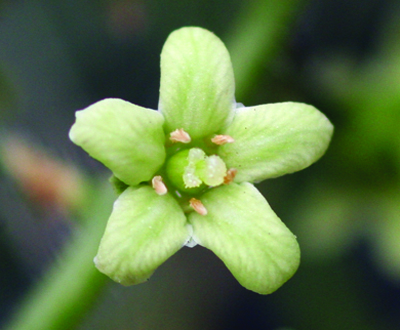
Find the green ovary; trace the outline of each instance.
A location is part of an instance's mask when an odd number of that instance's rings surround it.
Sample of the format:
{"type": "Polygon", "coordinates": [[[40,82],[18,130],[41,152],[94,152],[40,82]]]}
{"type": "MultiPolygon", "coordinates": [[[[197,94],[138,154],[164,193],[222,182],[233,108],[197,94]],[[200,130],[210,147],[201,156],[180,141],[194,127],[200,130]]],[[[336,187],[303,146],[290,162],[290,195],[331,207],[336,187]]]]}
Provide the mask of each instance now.
{"type": "Polygon", "coordinates": [[[227,171],[226,165],[220,157],[215,155],[207,156],[203,150],[198,148],[193,148],[180,151],[169,159],[166,166],[166,171],[169,180],[179,191],[196,193],[206,186],[204,185],[213,187],[222,184],[226,175],[227,171]]]}

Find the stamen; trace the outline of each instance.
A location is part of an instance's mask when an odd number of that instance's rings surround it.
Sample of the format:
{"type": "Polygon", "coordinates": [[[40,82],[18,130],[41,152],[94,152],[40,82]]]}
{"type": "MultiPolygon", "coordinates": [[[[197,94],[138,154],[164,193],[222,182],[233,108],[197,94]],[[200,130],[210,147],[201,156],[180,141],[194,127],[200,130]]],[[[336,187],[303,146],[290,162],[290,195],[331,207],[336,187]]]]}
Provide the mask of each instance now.
{"type": "Polygon", "coordinates": [[[234,179],[237,173],[237,169],[233,168],[232,168],[228,170],[226,176],[224,178],[224,184],[228,184],[232,182],[234,179]]]}
{"type": "Polygon", "coordinates": [[[155,192],[159,195],[165,195],[167,192],[168,191],[166,186],[162,180],[162,177],[160,176],[154,176],[152,180],[152,186],[155,190],[155,192]]]}
{"type": "Polygon", "coordinates": [[[184,143],[186,144],[191,142],[191,138],[190,135],[181,128],[182,129],[177,129],[174,131],[170,133],[170,140],[175,143],[178,142],[184,143]]]}
{"type": "Polygon", "coordinates": [[[207,215],[207,210],[204,206],[201,201],[195,198],[191,198],[189,202],[191,207],[199,214],[205,216],[203,215],[207,215]]]}
{"type": "Polygon", "coordinates": [[[216,135],[215,137],[210,140],[215,144],[219,145],[223,145],[227,143],[233,143],[235,141],[231,136],[227,135],[216,135]]]}

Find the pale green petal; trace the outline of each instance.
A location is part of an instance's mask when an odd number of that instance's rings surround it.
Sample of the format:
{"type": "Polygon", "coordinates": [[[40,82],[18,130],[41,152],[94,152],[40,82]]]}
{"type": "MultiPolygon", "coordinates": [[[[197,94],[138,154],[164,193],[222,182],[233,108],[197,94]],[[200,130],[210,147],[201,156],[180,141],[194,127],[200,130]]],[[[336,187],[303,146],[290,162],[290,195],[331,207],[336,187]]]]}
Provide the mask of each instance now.
{"type": "Polygon", "coordinates": [[[324,154],[332,137],[333,127],[329,120],[320,112],[312,106],[300,103],[286,102],[284,103],[270,104],[238,109],[233,122],[223,133],[231,136],[236,142],[226,144],[220,147],[218,152],[225,162],[228,168],[236,168],[238,172],[235,178],[235,182],[253,182],[275,177],[301,170],[312,164],[324,154]]]}
{"type": "Polygon", "coordinates": [[[163,117],[159,112],[141,107],[119,99],[105,99],[94,104],[83,110],[76,112],[76,121],[70,131],[70,139],[76,144],[81,147],[93,157],[101,162],[111,170],[117,178],[129,185],[136,185],[141,182],[150,180],[154,174],[163,164],[165,157],[165,150],[164,146],[165,136],[163,132],[163,117]]]}
{"type": "Polygon", "coordinates": [[[223,262],[241,284],[248,289],[263,294],[269,294],[276,290],[291,277],[298,268],[300,257],[299,247],[296,238],[271,209],[267,202],[255,187],[249,183],[236,184],[232,183],[225,186],[215,188],[201,197],[201,201],[209,213],[203,216],[194,212],[189,215],[189,222],[193,224],[194,240],[201,245],[212,250],[223,262]]]}
{"type": "Polygon", "coordinates": [[[209,31],[195,27],[187,27],[175,31],[168,37],[161,54],[161,79],[159,108],[165,118],[165,126],[167,133],[182,128],[194,139],[203,137],[215,133],[229,120],[235,106],[234,95],[234,76],[229,54],[221,40],[209,31]]]}
{"type": "Polygon", "coordinates": [[[122,193],[115,203],[95,260],[96,267],[115,281],[125,285],[132,285],[146,281],[158,267],[183,246],[190,238],[189,229],[184,215],[178,203],[169,193],[162,196],[157,195],[150,186],[142,186],[138,188],[129,187],[122,193]]]}

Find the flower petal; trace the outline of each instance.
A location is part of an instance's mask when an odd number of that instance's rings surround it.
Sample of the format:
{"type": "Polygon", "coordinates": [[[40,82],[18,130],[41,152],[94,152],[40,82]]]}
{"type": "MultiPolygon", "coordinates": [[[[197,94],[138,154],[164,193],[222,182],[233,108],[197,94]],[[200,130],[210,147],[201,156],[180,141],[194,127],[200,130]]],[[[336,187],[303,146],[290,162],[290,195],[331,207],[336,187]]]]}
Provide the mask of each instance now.
{"type": "Polygon", "coordinates": [[[106,99],[96,103],[81,111],[76,111],[76,121],[70,131],[70,139],[76,144],[81,147],[93,157],[101,162],[111,170],[118,179],[129,185],[136,185],[143,181],[148,181],[161,166],[165,158],[163,123],[163,118],[161,114],[155,111],[141,107],[120,99],[106,99]]]}
{"type": "Polygon", "coordinates": [[[185,244],[190,238],[189,229],[184,215],[178,203],[170,194],[160,196],[149,186],[129,187],[122,193],[115,203],[103,237],[101,241],[98,253],[95,259],[96,267],[102,272],[123,285],[132,285],[146,281],[158,267],[185,244]]]}
{"type": "Polygon", "coordinates": [[[175,31],[168,37],[161,54],[161,79],[159,108],[165,118],[165,126],[167,134],[182,127],[194,139],[203,137],[217,132],[229,119],[235,107],[234,92],[234,76],[229,54],[226,48],[219,38],[209,31],[195,27],[187,27],[175,31]]]}
{"type": "Polygon", "coordinates": [[[228,168],[237,168],[237,174],[234,182],[242,182],[246,181],[253,182],[275,177],[301,170],[309,166],[321,157],[328,147],[333,131],[333,127],[329,120],[320,112],[312,106],[300,103],[287,102],[283,103],[270,104],[238,109],[232,123],[223,133],[232,137],[235,142],[220,146],[218,154],[223,158],[228,168]]]}
{"type": "Polygon", "coordinates": [[[189,221],[193,225],[194,235],[194,240],[205,247],[211,249],[223,262],[241,284],[248,289],[263,294],[269,294],[276,290],[291,277],[298,268],[300,256],[299,247],[296,238],[274,213],[264,198],[254,186],[248,183],[236,184],[231,184],[214,189],[202,196],[201,200],[208,212],[204,217],[194,212],[189,215],[189,221]]]}

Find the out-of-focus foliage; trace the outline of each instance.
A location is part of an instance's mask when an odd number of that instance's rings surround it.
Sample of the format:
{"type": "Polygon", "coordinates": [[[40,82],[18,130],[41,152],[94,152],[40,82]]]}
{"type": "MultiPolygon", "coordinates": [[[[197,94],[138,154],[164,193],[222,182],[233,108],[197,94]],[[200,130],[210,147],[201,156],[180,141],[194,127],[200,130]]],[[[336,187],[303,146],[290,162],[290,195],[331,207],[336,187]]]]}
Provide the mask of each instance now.
{"type": "Polygon", "coordinates": [[[2,69],[0,64],[0,121],[6,115],[10,115],[11,110],[16,107],[16,97],[14,87],[9,78],[7,74],[2,69]]]}
{"type": "Polygon", "coordinates": [[[340,256],[351,246],[361,239],[367,239],[371,244],[371,250],[378,267],[395,282],[400,283],[400,201],[399,197],[400,177],[400,137],[398,133],[400,126],[400,29],[397,13],[385,26],[384,32],[376,42],[379,46],[375,53],[362,63],[356,64],[348,57],[341,56],[329,58],[324,62],[315,78],[323,89],[327,102],[332,102],[346,119],[339,127],[333,147],[326,160],[330,168],[324,172],[332,178],[326,177],[313,185],[305,196],[299,212],[303,218],[298,223],[304,236],[305,246],[312,247],[306,250],[312,255],[324,258],[330,255],[340,256]],[[313,203],[308,203],[310,196],[313,203]],[[331,181],[336,176],[336,182],[331,181]]]}

